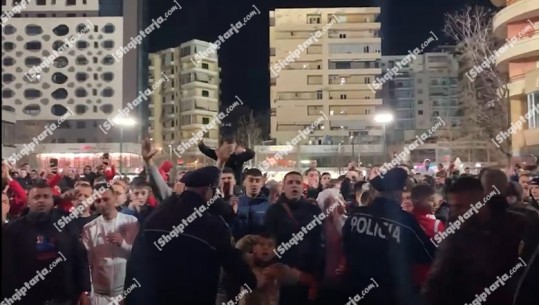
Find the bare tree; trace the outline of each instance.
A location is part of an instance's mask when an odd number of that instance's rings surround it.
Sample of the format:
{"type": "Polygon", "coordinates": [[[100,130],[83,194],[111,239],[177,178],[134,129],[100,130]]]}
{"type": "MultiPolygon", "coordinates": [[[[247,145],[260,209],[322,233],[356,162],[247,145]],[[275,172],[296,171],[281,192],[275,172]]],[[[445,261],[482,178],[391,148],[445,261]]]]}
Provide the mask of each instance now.
{"type": "Polygon", "coordinates": [[[238,140],[242,142],[245,146],[251,148],[255,145],[259,145],[262,140],[262,131],[259,124],[256,119],[252,111],[247,115],[245,115],[240,118],[238,124],[238,129],[236,135],[238,140]]]}
{"type": "MultiPolygon", "coordinates": [[[[459,11],[445,15],[445,23],[444,32],[450,37],[456,41],[456,51],[460,64],[460,68],[464,69],[466,77],[461,77],[461,82],[466,82],[461,88],[460,101],[463,106],[465,123],[463,127],[464,131],[478,131],[469,133],[470,137],[490,141],[501,131],[505,131],[510,127],[508,78],[506,74],[499,72],[491,60],[498,49],[503,43],[494,37],[492,29],[492,18],[495,13],[492,9],[479,6],[467,6],[459,11]],[[479,71],[473,67],[481,67],[479,71]]],[[[499,144],[499,149],[508,160],[512,157],[510,138],[499,144]]]]}

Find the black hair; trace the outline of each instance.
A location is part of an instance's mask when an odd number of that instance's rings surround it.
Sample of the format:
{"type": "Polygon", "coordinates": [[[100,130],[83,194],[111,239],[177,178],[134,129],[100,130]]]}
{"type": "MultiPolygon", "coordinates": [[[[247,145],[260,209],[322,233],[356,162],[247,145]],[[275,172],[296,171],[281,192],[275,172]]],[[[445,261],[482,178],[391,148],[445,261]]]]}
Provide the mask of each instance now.
{"type": "Polygon", "coordinates": [[[286,174],[285,175],[283,179],[283,182],[287,180],[286,179],[290,176],[295,175],[299,176],[303,178],[303,175],[300,175],[302,174],[296,171],[291,171],[286,174]]]}
{"type": "Polygon", "coordinates": [[[411,195],[412,201],[420,201],[425,199],[426,198],[435,194],[435,192],[434,188],[429,185],[425,184],[421,184],[414,186],[411,190],[411,195]]]}
{"type": "Polygon", "coordinates": [[[484,190],[482,186],[481,181],[477,178],[467,176],[457,178],[454,183],[451,186],[448,191],[448,193],[453,193],[453,194],[457,193],[468,192],[483,192],[484,190]]]}
{"type": "Polygon", "coordinates": [[[432,176],[426,175],[425,175],[423,179],[424,183],[425,183],[429,186],[431,187],[435,187],[436,183],[436,181],[432,176]]]}
{"type": "Polygon", "coordinates": [[[263,176],[261,171],[259,169],[255,168],[251,168],[247,170],[243,173],[244,180],[247,176],[259,177],[261,177],[263,176]]]}
{"type": "Polygon", "coordinates": [[[130,188],[150,188],[151,190],[151,186],[144,178],[138,177],[134,179],[133,180],[130,185],[130,188]]]}
{"type": "Polygon", "coordinates": [[[320,177],[320,173],[316,168],[312,167],[308,169],[304,172],[304,176],[307,176],[309,172],[313,171],[317,172],[320,177]]]}
{"type": "Polygon", "coordinates": [[[233,172],[232,168],[228,167],[224,167],[222,171],[222,174],[228,173],[226,174],[234,174],[234,170],[233,172]]]}
{"type": "Polygon", "coordinates": [[[330,176],[332,175],[328,172],[325,172],[321,174],[321,176],[330,175],[330,176]]]}
{"type": "Polygon", "coordinates": [[[36,179],[33,184],[32,183],[31,189],[35,188],[42,189],[46,188],[51,189],[51,188],[47,181],[43,179],[36,179]]]}

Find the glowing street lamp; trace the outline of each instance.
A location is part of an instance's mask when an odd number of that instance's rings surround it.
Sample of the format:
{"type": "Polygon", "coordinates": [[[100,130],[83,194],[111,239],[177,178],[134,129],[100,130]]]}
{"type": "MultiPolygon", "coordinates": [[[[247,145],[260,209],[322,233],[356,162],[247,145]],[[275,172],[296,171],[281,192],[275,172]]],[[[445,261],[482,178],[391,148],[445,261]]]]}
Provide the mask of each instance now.
{"type": "Polygon", "coordinates": [[[383,127],[383,138],[384,152],[388,151],[387,150],[386,135],[386,125],[392,122],[393,122],[394,118],[393,114],[385,112],[386,113],[379,113],[374,116],[374,121],[378,123],[382,123],[383,127]]]}
{"type": "Polygon", "coordinates": [[[374,116],[374,121],[378,123],[385,123],[383,124],[391,123],[394,119],[394,118],[393,114],[389,113],[379,113],[374,116]]]}
{"type": "Polygon", "coordinates": [[[119,171],[121,176],[123,173],[123,162],[122,164],[123,156],[123,131],[124,127],[131,127],[136,125],[137,123],[133,118],[129,117],[118,117],[113,120],[113,124],[120,126],[120,166],[119,171]]]}

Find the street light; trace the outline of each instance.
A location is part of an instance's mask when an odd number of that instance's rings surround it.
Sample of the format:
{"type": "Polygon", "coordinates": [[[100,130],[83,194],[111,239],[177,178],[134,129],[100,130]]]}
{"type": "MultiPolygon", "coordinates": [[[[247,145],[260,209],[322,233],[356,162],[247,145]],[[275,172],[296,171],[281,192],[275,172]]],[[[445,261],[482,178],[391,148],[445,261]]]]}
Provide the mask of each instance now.
{"type": "Polygon", "coordinates": [[[388,152],[387,151],[386,134],[386,125],[392,122],[393,122],[394,118],[393,114],[389,113],[379,113],[374,116],[374,121],[378,123],[382,123],[383,127],[383,137],[384,153],[388,152]]]}
{"type": "Polygon", "coordinates": [[[136,121],[132,118],[128,117],[123,117],[119,118],[115,118],[113,121],[114,124],[120,126],[120,166],[119,171],[121,176],[123,172],[123,165],[122,161],[123,155],[123,131],[124,127],[131,127],[135,125],[136,125],[136,121]]]}

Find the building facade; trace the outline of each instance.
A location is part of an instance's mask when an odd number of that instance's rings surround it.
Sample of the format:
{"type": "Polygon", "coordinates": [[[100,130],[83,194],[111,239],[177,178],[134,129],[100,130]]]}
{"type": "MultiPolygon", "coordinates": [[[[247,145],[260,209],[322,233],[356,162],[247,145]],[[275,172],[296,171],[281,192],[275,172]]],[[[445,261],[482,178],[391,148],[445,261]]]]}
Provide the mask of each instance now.
{"type": "MultiPolygon", "coordinates": [[[[394,77],[383,86],[384,103],[392,108],[395,114],[395,120],[391,136],[391,142],[398,143],[414,140],[416,135],[426,131],[439,121],[438,117],[442,118],[447,125],[437,130],[433,137],[441,137],[450,140],[459,138],[457,132],[462,123],[462,115],[459,103],[459,96],[457,76],[458,70],[458,63],[452,54],[442,52],[436,53],[425,53],[417,56],[417,58],[402,67],[394,77]]],[[[405,55],[400,56],[385,56],[381,59],[384,73],[390,73],[390,69],[396,66],[396,62],[403,62],[405,55]]]]}
{"type": "MultiPolygon", "coordinates": [[[[165,74],[171,81],[154,92],[150,105],[150,133],[156,144],[173,157],[176,155],[174,151],[178,145],[192,137],[215,117],[219,113],[220,95],[220,70],[216,53],[209,54],[199,61],[195,60],[195,55],[204,51],[210,47],[210,43],[198,40],[192,40],[181,44],[179,47],[164,50],[150,54],[150,85],[165,74]]],[[[185,159],[185,162],[203,162],[202,155],[194,145],[179,158],[185,159]]],[[[208,146],[216,147],[219,135],[219,128],[217,126],[204,134],[204,141],[208,146]]]]}
{"type": "Polygon", "coordinates": [[[519,36],[518,40],[514,42],[512,47],[498,57],[496,65],[499,71],[507,73],[510,81],[508,85],[510,98],[510,116],[511,122],[517,122],[523,116],[529,115],[522,128],[512,135],[511,139],[513,157],[521,157],[531,154],[539,155],[539,1],[533,0],[492,0],[492,3],[502,8],[493,19],[493,32],[500,39],[510,39],[515,36],[519,36]]]}
{"type": "Polygon", "coordinates": [[[2,109],[2,123],[1,127],[2,137],[2,159],[8,159],[12,154],[16,152],[15,145],[15,124],[16,120],[15,113],[7,110],[2,109]]]}
{"type": "MultiPolygon", "coordinates": [[[[101,132],[98,128],[109,118],[113,118],[129,102],[136,98],[139,87],[137,83],[140,74],[137,65],[123,65],[124,61],[136,61],[140,49],[130,50],[123,59],[114,58],[113,52],[129,42],[132,35],[140,30],[137,6],[137,1],[126,3],[120,0],[109,1],[107,6],[100,6],[99,0],[68,0],[64,1],[48,0],[30,1],[2,1],[2,12],[11,17],[3,22],[2,35],[2,109],[16,113],[15,133],[17,146],[30,142],[48,126],[54,123],[59,125],[54,132],[39,143],[34,152],[34,157],[41,158],[37,151],[45,151],[66,162],[83,165],[84,161],[77,154],[87,153],[83,146],[98,146],[102,143],[109,143],[113,147],[119,147],[119,141],[138,143],[139,130],[126,130],[121,141],[117,127],[101,132]],[[72,144],[81,148],[63,156],[65,150],[51,150],[61,146],[50,145],[44,149],[47,144],[72,144]],[[131,93],[124,94],[127,87],[131,93]]],[[[135,119],[140,120],[134,112],[135,119]]],[[[102,151],[112,153],[119,151],[102,151]]]]}
{"type": "Polygon", "coordinates": [[[278,9],[270,12],[270,56],[269,63],[271,82],[270,92],[271,100],[271,137],[275,139],[277,145],[282,145],[295,138],[299,131],[309,127],[311,132],[299,141],[307,145],[355,145],[357,149],[354,153],[366,156],[380,155],[381,151],[361,151],[361,147],[381,144],[383,139],[383,126],[374,121],[374,116],[382,105],[381,94],[370,89],[369,85],[381,72],[381,46],[379,14],[381,8],[366,8],[278,9]],[[313,125],[318,119],[324,117],[323,122],[313,125]]]}
{"type": "MultiPolygon", "coordinates": [[[[395,122],[388,131],[388,135],[392,153],[399,153],[405,145],[414,141],[416,137],[424,133],[429,136],[425,143],[411,152],[410,157],[411,162],[421,162],[425,159],[429,159],[434,162],[448,163],[458,158],[463,162],[474,163],[488,163],[492,162],[491,152],[488,148],[488,140],[477,139],[477,128],[467,121],[461,95],[461,86],[467,83],[459,81],[461,77],[461,71],[458,59],[451,51],[447,46],[445,51],[428,52],[417,56],[414,60],[400,66],[399,72],[382,86],[384,104],[390,107],[395,114],[395,122]],[[429,131],[436,125],[435,131],[429,131]],[[443,121],[442,125],[438,124],[443,121]]],[[[388,73],[399,63],[404,63],[405,54],[400,56],[383,56],[382,65],[384,74],[388,73]]]]}

